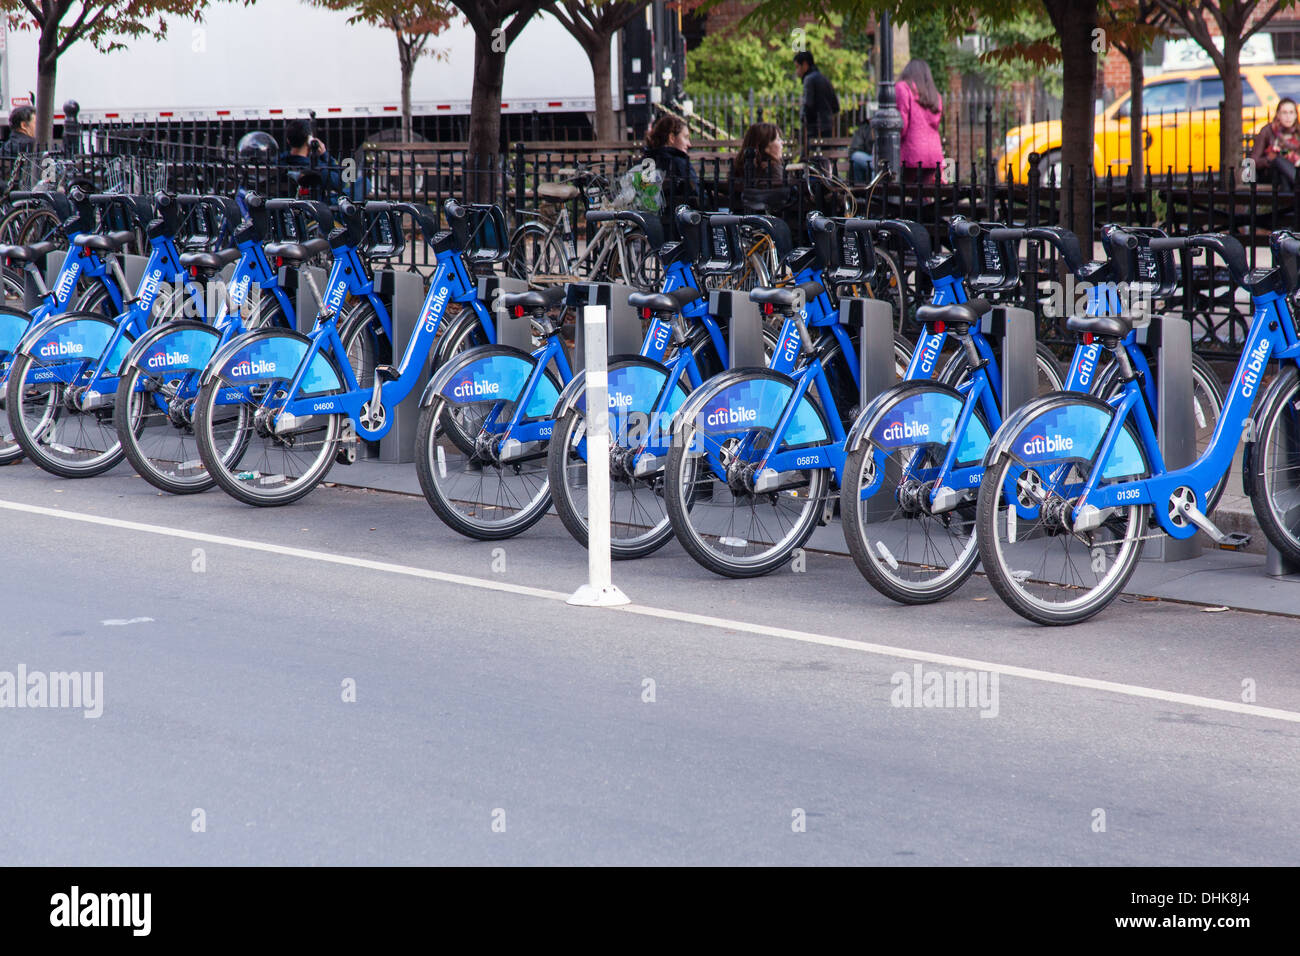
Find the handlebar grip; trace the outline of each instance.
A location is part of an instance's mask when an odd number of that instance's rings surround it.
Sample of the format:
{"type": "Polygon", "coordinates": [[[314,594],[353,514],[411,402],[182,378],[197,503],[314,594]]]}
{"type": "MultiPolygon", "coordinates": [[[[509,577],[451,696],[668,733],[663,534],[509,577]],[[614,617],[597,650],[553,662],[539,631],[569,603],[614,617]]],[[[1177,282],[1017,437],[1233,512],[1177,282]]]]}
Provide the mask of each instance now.
{"type": "Polygon", "coordinates": [[[587,223],[596,223],[609,221],[613,221],[617,214],[618,210],[588,210],[585,215],[587,223]]]}
{"type": "Polygon", "coordinates": [[[1018,241],[1024,238],[1026,234],[1026,229],[1015,227],[1001,227],[999,228],[991,229],[988,234],[989,238],[995,242],[1010,241],[1018,241]]]}
{"type": "Polygon", "coordinates": [[[709,215],[709,224],[724,227],[742,224],[743,217],[739,215],[717,213],[709,215]]]}
{"type": "Polygon", "coordinates": [[[1150,240],[1150,248],[1154,251],[1167,251],[1183,249],[1188,247],[1189,243],[1189,237],[1157,237],[1150,240]]]}
{"type": "Polygon", "coordinates": [[[950,223],[950,232],[953,237],[974,239],[980,236],[983,230],[978,222],[967,220],[950,223]]]}
{"type": "Polygon", "coordinates": [[[1279,251],[1291,256],[1300,257],[1300,238],[1288,237],[1281,237],[1278,242],[1279,251]]]}
{"type": "Polygon", "coordinates": [[[845,230],[852,232],[875,232],[880,230],[881,224],[880,220],[852,218],[845,221],[845,230]]]}
{"type": "Polygon", "coordinates": [[[16,201],[29,200],[39,200],[44,196],[50,195],[48,192],[28,191],[15,191],[9,193],[9,199],[16,201]]]}

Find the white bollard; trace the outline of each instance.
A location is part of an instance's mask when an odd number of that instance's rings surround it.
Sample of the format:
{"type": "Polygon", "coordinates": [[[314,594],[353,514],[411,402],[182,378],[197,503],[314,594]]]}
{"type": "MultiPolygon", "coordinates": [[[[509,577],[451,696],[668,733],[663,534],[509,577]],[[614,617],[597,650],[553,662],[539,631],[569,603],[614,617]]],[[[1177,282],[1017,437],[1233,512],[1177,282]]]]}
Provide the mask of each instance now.
{"type": "Polygon", "coordinates": [[[606,336],[606,306],[590,305],[582,309],[585,355],[586,442],[587,456],[589,582],[578,589],[568,600],[569,605],[601,607],[627,604],[631,601],[612,581],[612,563],[610,545],[609,423],[606,336]]]}

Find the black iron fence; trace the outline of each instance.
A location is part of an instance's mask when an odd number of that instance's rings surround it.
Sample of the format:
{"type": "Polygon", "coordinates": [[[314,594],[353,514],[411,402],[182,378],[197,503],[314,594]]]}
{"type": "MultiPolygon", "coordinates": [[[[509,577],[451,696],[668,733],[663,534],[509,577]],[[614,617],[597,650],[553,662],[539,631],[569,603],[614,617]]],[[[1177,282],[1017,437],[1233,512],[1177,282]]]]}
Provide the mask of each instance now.
{"type": "MultiPolygon", "coordinates": [[[[582,216],[588,205],[643,200],[647,197],[627,190],[628,173],[645,161],[639,148],[537,149],[520,143],[508,154],[478,158],[456,148],[394,146],[363,150],[360,163],[345,161],[313,170],[237,159],[208,161],[148,153],[25,157],[17,170],[13,159],[0,160],[0,181],[15,189],[31,188],[39,180],[52,189],[80,177],[100,188],[143,193],[162,186],[180,192],[236,194],[247,189],[270,195],[336,196],[421,202],[437,209],[450,197],[502,205],[513,228],[537,219],[554,222],[564,210],[581,242],[582,216]]],[[[763,212],[785,218],[798,242],[809,212],[908,219],[924,224],[938,249],[947,246],[947,224],[955,214],[982,221],[1052,225],[1074,221],[1074,170],[1061,170],[1061,184],[1043,183],[1041,161],[1023,181],[999,173],[995,156],[973,163],[956,160],[931,170],[909,170],[905,181],[887,181],[872,189],[855,182],[849,157],[831,143],[803,169],[787,169],[773,180],[757,176],[751,157],[735,170],[735,144],[708,144],[692,161],[693,178],[669,177],[659,184],[658,204],[671,235],[670,210],[682,202],[703,208],[763,212]]],[[[1274,229],[1300,229],[1300,212],[1294,192],[1273,182],[1240,182],[1234,172],[1148,175],[1140,185],[1130,175],[1098,177],[1086,169],[1096,240],[1104,223],[1160,227],[1171,233],[1228,232],[1246,245],[1252,268],[1269,265],[1267,239],[1274,229]]],[[[1164,305],[1178,310],[1193,323],[1200,352],[1225,357],[1240,351],[1251,313],[1249,299],[1234,287],[1221,263],[1188,262],[1179,298],[1164,305]]],[[[1009,297],[1036,312],[1044,340],[1066,342],[1044,282],[1066,282],[1052,251],[1027,248],[1024,263],[1025,283],[1009,297]]],[[[903,265],[911,305],[928,298],[927,281],[908,250],[893,249],[903,265]]],[[[413,243],[413,265],[428,265],[431,257],[422,243],[413,243]]]]}

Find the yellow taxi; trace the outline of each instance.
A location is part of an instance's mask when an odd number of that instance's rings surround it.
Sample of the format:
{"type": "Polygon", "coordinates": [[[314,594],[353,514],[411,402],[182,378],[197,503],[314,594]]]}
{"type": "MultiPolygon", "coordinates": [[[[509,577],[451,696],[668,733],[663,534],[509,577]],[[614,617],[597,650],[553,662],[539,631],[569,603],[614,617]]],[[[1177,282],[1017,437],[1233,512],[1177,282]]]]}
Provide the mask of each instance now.
{"type": "MultiPolygon", "coordinates": [[[[1148,78],[1144,83],[1143,124],[1145,135],[1144,165],[1154,173],[1165,173],[1170,168],[1181,174],[1219,168],[1220,104],[1224,87],[1217,71],[1212,68],[1165,72],[1148,78]]],[[[1243,132],[1248,138],[1270,119],[1281,97],[1300,101],[1300,63],[1241,66],[1243,97],[1243,132]]],[[[1009,174],[1019,183],[1028,182],[1030,153],[1038,152],[1042,158],[1038,167],[1043,182],[1047,182],[1055,169],[1058,183],[1062,134],[1059,119],[1022,125],[1009,131],[996,164],[1000,178],[1009,174]]],[[[1098,177],[1125,175],[1130,165],[1130,93],[1124,94],[1095,117],[1094,170],[1098,177]]]]}

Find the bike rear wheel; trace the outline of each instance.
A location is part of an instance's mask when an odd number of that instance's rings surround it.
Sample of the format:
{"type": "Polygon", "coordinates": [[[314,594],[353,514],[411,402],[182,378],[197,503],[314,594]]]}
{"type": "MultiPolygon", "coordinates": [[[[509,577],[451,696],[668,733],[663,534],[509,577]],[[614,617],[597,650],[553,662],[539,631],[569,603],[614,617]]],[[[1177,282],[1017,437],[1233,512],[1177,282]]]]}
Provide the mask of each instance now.
{"type": "Polygon", "coordinates": [[[985,472],[978,497],[977,534],[980,559],[994,589],[1009,607],[1025,618],[1041,625],[1062,625],[1083,622],[1104,609],[1128,582],[1141,555],[1150,509],[1147,505],[1118,506],[1097,529],[1074,533],[1065,527],[1075,499],[1048,491],[1055,478],[1064,489],[1080,488],[1091,472],[1088,463],[1066,459],[1042,461],[1026,469],[1012,453],[1004,452],[985,472]],[[1022,517],[1021,508],[1031,511],[1032,518],[1022,517]]]}
{"type": "Polygon", "coordinates": [[[416,467],[421,486],[432,509],[445,524],[462,535],[479,540],[502,540],[522,533],[543,517],[551,505],[547,471],[547,445],[525,450],[509,462],[500,460],[500,436],[485,434],[480,426],[491,418],[498,421],[512,414],[512,402],[452,403],[439,394],[421,413],[416,438],[416,467]],[[472,419],[480,424],[468,453],[450,436],[448,422],[453,420],[453,409],[469,410],[455,420],[463,423],[472,419]]]}
{"type": "Polygon", "coordinates": [[[53,369],[70,364],[65,360],[51,363],[30,355],[17,355],[11,366],[6,397],[6,410],[13,437],[24,453],[44,470],[64,478],[92,477],[113,469],[122,459],[124,454],[113,423],[113,408],[111,398],[84,410],[79,403],[79,388],[60,379],[53,369]]]}
{"type": "Polygon", "coordinates": [[[1300,562],[1300,376],[1293,367],[1283,372],[1284,377],[1257,419],[1259,423],[1256,441],[1250,455],[1249,472],[1253,510],[1268,540],[1291,562],[1300,562]]]}
{"type": "MultiPolygon", "coordinates": [[[[868,439],[847,457],[841,497],[841,520],[846,542],[858,569],[875,589],[901,604],[924,604],[942,600],[960,588],[973,572],[979,559],[975,531],[976,503],[973,496],[942,512],[931,513],[929,500],[930,484],[916,479],[916,474],[942,466],[949,444],[928,443],[885,449],[868,439]],[[879,489],[864,500],[860,489],[872,487],[879,479],[879,489]]],[[[983,413],[974,411],[987,433],[983,413]]]]}
{"type": "MultiPolygon", "coordinates": [[[[723,441],[705,435],[694,422],[682,422],[672,440],[665,468],[665,501],[674,532],[686,551],[701,565],[719,575],[736,578],[762,576],[780,567],[813,533],[829,500],[830,474],[829,469],[808,469],[790,474],[778,491],[754,492],[752,481],[740,474],[744,464],[736,461],[737,469],[730,481],[719,477],[704,456],[731,463],[743,440],[732,436],[723,441]]],[[[756,453],[770,436],[765,433],[753,435],[756,453]]]]}

